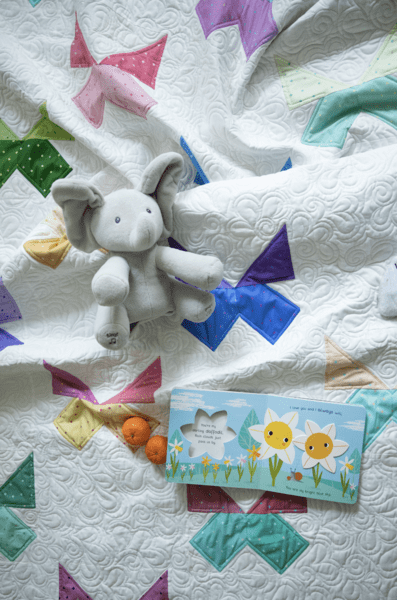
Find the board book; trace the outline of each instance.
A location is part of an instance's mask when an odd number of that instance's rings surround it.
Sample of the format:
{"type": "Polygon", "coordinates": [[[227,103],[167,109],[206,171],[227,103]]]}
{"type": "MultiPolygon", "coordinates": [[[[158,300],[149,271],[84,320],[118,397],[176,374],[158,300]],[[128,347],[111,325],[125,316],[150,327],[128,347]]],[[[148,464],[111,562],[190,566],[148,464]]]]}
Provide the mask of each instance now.
{"type": "Polygon", "coordinates": [[[296,399],[263,394],[185,389],[173,389],[171,399],[167,459],[165,475],[168,481],[201,485],[268,490],[280,493],[354,504],[357,498],[366,413],[363,407],[304,399],[296,399]]]}

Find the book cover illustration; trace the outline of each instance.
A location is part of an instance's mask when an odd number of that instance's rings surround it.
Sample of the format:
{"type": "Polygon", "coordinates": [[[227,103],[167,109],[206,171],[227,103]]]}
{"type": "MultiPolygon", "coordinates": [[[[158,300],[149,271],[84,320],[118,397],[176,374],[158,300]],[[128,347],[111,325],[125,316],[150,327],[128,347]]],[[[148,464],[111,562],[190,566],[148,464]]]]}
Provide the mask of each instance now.
{"type": "Polygon", "coordinates": [[[357,498],[366,414],[364,407],[309,400],[288,398],[268,395],[204,390],[174,389],[171,398],[166,477],[170,482],[227,487],[260,489],[295,495],[353,504],[357,498]]]}

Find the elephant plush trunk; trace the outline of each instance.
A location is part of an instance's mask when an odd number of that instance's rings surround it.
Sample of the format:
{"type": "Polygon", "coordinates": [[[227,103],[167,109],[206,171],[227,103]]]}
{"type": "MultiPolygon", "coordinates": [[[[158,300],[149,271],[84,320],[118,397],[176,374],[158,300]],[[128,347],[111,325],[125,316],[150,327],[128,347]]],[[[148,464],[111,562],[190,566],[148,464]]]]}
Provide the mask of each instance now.
{"type": "Polygon", "coordinates": [[[144,251],[152,247],[157,241],[155,224],[149,215],[141,214],[138,218],[136,225],[130,236],[131,250],[135,252],[144,251]]]}

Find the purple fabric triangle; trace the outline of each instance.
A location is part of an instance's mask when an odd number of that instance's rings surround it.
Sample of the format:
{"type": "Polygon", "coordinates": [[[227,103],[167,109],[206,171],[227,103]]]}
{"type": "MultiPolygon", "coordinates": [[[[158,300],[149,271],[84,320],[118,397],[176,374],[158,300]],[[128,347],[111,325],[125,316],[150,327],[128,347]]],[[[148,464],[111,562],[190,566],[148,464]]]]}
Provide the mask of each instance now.
{"type": "Polygon", "coordinates": [[[168,591],[168,571],[166,571],[155,583],[141,598],[140,600],[169,600],[168,591]]]}
{"type": "Polygon", "coordinates": [[[76,377],[67,372],[52,366],[43,359],[43,364],[46,369],[52,373],[52,385],[53,393],[56,395],[75,397],[86,400],[94,404],[98,404],[96,398],[87,385],[76,377]]]}
{"type": "Polygon", "coordinates": [[[13,321],[22,319],[22,316],[18,307],[14,299],[5,287],[1,277],[0,278],[0,324],[13,321]]]}
{"type": "Polygon", "coordinates": [[[168,240],[169,246],[172,248],[182,251],[186,251],[186,249],[173,238],[169,236],[168,240]]]}
{"type": "Polygon", "coordinates": [[[6,331],[0,328],[0,351],[4,350],[6,347],[14,345],[22,345],[25,344],[10,334],[6,331]]]}
{"type": "Polygon", "coordinates": [[[80,587],[63,566],[59,563],[59,600],[92,600],[92,598],[80,587]]]}
{"type": "Polygon", "coordinates": [[[295,278],[288,239],[286,224],[281,229],[271,241],[267,247],[262,253],[251,265],[239,282],[236,287],[242,287],[256,284],[290,280],[295,278]]]}

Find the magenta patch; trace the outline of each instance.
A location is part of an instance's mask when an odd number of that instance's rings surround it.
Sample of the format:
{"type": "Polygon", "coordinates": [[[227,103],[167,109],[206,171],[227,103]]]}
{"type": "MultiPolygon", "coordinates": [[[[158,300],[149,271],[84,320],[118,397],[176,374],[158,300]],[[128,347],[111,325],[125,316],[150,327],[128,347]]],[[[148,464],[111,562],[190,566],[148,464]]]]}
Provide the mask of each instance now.
{"type": "Polygon", "coordinates": [[[59,564],[59,600],[92,600],[92,598],[88,595],[86,593],[61,564],[59,564]]]}
{"type": "Polygon", "coordinates": [[[92,68],[90,76],[82,90],[72,99],[84,116],[95,128],[99,128],[103,121],[105,104],[106,100],[136,115],[146,119],[146,115],[149,109],[157,103],[131,76],[132,75],[154,89],[156,79],[167,37],[165,36],[153,44],[135,52],[115,54],[107,57],[98,64],[90,53],[78,23],[76,15],[75,37],[71,47],[70,59],[72,68],[92,68]]]}
{"type": "Polygon", "coordinates": [[[169,600],[168,591],[168,571],[166,571],[144,595],[139,600],[169,600]]]}
{"type": "MultiPolygon", "coordinates": [[[[243,514],[243,510],[239,506],[221,487],[193,485],[187,484],[187,499],[189,512],[201,512],[205,513],[209,512],[220,513],[238,513],[243,514]]],[[[247,514],[291,513],[295,512],[302,513],[307,513],[307,499],[299,497],[270,492],[266,491],[249,510],[247,514]]]]}
{"type": "MultiPolygon", "coordinates": [[[[139,403],[154,403],[154,392],[161,387],[162,381],[162,373],[160,356],[130,384],[121,392],[102,404],[139,403]]],[[[51,365],[43,359],[43,365],[52,375],[52,387],[54,395],[60,395],[83,399],[95,404],[99,404],[97,400],[87,384],[71,374],[65,371],[51,365]]]]}
{"type": "Polygon", "coordinates": [[[0,324],[13,321],[22,319],[22,316],[18,307],[14,299],[6,288],[0,276],[0,324]]]}
{"type": "Polygon", "coordinates": [[[76,377],[65,371],[55,367],[43,360],[44,367],[52,373],[52,387],[54,395],[59,395],[66,396],[88,400],[94,404],[98,404],[98,403],[94,395],[86,384],[76,377]]]}
{"type": "Polygon", "coordinates": [[[154,392],[162,386],[162,374],[160,357],[159,357],[150,365],[130,384],[121,392],[102,404],[131,403],[154,403],[154,392]]]}

